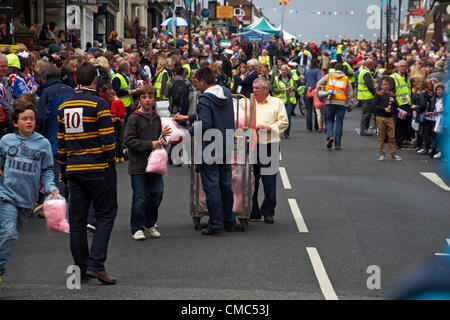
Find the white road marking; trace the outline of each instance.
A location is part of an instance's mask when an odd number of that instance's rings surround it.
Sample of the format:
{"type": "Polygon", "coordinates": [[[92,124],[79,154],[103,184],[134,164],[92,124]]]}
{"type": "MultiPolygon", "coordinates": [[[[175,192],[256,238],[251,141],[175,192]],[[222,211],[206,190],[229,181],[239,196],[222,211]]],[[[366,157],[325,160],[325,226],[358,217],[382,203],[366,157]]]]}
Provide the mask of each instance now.
{"type": "Polygon", "coordinates": [[[283,184],[285,189],[292,189],[291,186],[289,179],[287,175],[286,169],[283,167],[279,167],[279,169],[282,181],[283,184]]]}
{"type": "Polygon", "coordinates": [[[307,233],[309,232],[306,225],[304,220],[297,203],[296,199],[288,199],[289,205],[290,203],[291,210],[297,225],[298,229],[300,233],[307,233]]]}
{"type": "Polygon", "coordinates": [[[307,251],[312,264],[321,289],[324,296],[326,300],[338,300],[337,296],[328,277],[320,257],[316,248],[312,247],[306,247],[307,251]]]}
{"type": "Polygon", "coordinates": [[[446,239],[447,242],[450,247],[450,239],[446,239]]]}
{"type": "Polygon", "coordinates": [[[443,189],[447,191],[450,191],[450,187],[445,184],[444,182],[436,173],[432,172],[421,172],[419,173],[443,189]]]}
{"type": "Polygon", "coordinates": [[[279,157],[280,162],[282,159],[281,151],[280,150],[279,157]]]}
{"type": "Polygon", "coordinates": [[[436,256],[450,256],[450,254],[444,253],[435,253],[436,256]]]}

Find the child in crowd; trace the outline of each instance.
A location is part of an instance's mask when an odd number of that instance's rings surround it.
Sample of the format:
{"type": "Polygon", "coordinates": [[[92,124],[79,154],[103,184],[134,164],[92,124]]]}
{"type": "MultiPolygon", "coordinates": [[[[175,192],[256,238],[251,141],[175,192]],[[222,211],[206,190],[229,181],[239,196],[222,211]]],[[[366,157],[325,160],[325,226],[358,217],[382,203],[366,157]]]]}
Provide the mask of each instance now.
{"type": "Polygon", "coordinates": [[[306,95],[307,98],[313,98],[314,105],[317,117],[318,127],[318,132],[320,133],[325,132],[324,118],[325,116],[325,103],[318,98],[317,93],[317,89],[308,88],[306,95]]]}
{"type": "Polygon", "coordinates": [[[395,132],[395,127],[393,115],[397,110],[398,106],[393,93],[389,91],[390,85],[390,80],[388,76],[383,76],[381,80],[381,91],[378,92],[374,99],[373,104],[376,115],[376,121],[378,132],[379,160],[381,161],[385,160],[385,150],[384,146],[386,134],[387,134],[390,150],[390,155],[392,160],[401,161],[401,157],[397,155],[396,151],[395,132]]]}
{"type": "Polygon", "coordinates": [[[422,93],[421,93],[418,106],[416,108],[413,104],[413,110],[417,111],[419,118],[420,125],[419,126],[418,134],[423,144],[419,145],[420,148],[417,152],[417,154],[422,155],[431,154],[433,147],[432,133],[432,129],[433,123],[430,123],[428,119],[425,118],[427,112],[431,112],[433,108],[432,101],[434,96],[433,89],[433,85],[430,79],[426,79],[423,83],[422,93]]]}
{"type": "Polygon", "coordinates": [[[136,93],[139,101],[139,108],[129,116],[125,129],[124,138],[124,144],[128,148],[129,164],[128,171],[131,177],[131,185],[133,191],[130,222],[133,239],[138,241],[147,239],[143,231],[148,232],[150,236],[156,238],[161,237],[156,225],[158,215],[158,211],[163,195],[164,185],[163,178],[161,174],[146,172],[147,160],[151,152],[159,147],[168,144],[160,137],[168,136],[171,132],[170,128],[162,128],[160,116],[153,109],[156,97],[156,89],[150,85],[146,85],[136,93]]]}
{"type": "Polygon", "coordinates": [[[0,141],[0,258],[0,285],[2,280],[2,276],[6,270],[5,266],[10,257],[22,227],[34,208],[39,194],[39,184],[42,183],[45,193],[51,193],[55,196],[60,193],[54,182],[53,165],[53,154],[49,141],[40,134],[35,131],[37,113],[34,105],[24,100],[15,100],[13,122],[17,132],[5,135],[0,141]]]}
{"type": "Polygon", "coordinates": [[[434,93],[435,95],[433,101],[432,100],[433,109],[431,112],[427,112],[426,117],[428,116],[434,118],[435,122],[433,129],[434,148],[429,156],[439,160],[441,157],[441,153],[439,147],[441,137],[442,129],[442,119],[444,107],[443,100],[443,87],[441,83],[435,83],[434,88],[434,93]]]}
{"type": "Polygon", "coordinates": [[[123,145],[122,128],[124,120],[126,114],[126,110],[123,101],[118,98],[116,92],[112,89],[107,89],[106,92],[105,97],[108,102],[110,106],[111,116],[115,131],[116,143],[116,163],[122,162],[123,164],[124,160],[123,145]]]}

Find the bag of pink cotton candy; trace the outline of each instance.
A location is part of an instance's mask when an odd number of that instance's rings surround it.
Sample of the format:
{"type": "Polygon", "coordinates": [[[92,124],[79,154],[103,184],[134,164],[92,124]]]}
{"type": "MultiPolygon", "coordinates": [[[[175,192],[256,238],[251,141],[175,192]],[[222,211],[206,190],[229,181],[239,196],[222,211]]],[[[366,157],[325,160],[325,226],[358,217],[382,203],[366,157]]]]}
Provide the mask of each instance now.
{"type": "Polygon", "coordinates": [[[65,198],[60,195],[52,196],[54,195],[50,195],[45,199],[43,207],[48,229],[52,231],[57,231],[67,233],[69,233],[69,225],[67,219],[66,220],[67,204],[65,198]]]}

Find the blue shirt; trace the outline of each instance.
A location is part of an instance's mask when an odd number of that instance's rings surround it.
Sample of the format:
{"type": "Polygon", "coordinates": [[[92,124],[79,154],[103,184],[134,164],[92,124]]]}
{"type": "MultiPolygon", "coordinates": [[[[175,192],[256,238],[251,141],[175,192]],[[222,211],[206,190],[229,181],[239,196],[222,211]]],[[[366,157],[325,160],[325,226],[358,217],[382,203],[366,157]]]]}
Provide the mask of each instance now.
{"type": "Polygon", "coordinates": [[[318,69],[308,69],[305,76],[305,89],[312,88],[314,89],[315,88],[317,83],[323,76],[322,70],[318,69]]]}

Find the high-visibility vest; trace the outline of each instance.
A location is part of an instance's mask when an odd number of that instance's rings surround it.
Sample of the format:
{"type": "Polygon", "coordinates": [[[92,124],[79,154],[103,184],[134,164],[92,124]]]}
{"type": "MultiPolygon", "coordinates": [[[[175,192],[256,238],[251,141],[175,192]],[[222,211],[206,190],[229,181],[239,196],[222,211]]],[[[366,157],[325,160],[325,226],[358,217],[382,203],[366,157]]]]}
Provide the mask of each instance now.
{"type": "Polygon", "coordinates": [[[300,78],[297,72],[297,70],[293,69],[292,71],[291,69],[292,79],[294,81],[298,81],[300,78]]]}
{"type": "Polygon", "coordinates": [[[161,99],[161,95],[163,100],[170,100],[163,94],[165,93],[161,93],[162,83],[162,79],[164,74],[167,74],[168,77],[168,71],[164,69],[164,70],[159,73],[156,78],[154,86],[156,90],[158,100],[159,99],[161,99]]]}
{"type": "Polygon", "coordinates": [[[399,106],[408,105],[410,105],[411,101],[411,86],[410,81],[406,82],[402,76],[397,73],[393,73],[393,74],[389,76],[394,79],[395,83],[395,94],[396,100],[399,106]]]}
{"type": "MultiPolygon", "coordinates": [[[[345,68],[346,66],[349,72],[353,72],[353,69],[350,64],[346,61],[344,64],[345,68]]],[[[354,75],[350,77],[349,78],[350,83],[355,83],[356,81],[356,79],[354,75]]]]}
{"type": "Polygon", "coordinates": [[[370,100],[374,98],[374,96],[369,90],[364,81],[364,77],[366,73],[371,75],[372,82],[373,78],[371,73],[369,69],[365,68],[363,68],[360,72],[358,78],[357,91],[357,99],[360,100],[370,100]]]}
{"type": "MultiPolygon", "coordinates": [[[[277,75],[275,78],[275,85],[279,88],[281,89],[286,88],[286,89],[291,86],[295,87],[293,79],[291,78],[287,84],[285,82],[281,81],[279,81],[279,77],[277,75]]],[[[275,95],[273,96],[279,98],[284,102],[282,103],[287,104],[288,103],[287,98],[287,91],[283,92],[282,92],[277,95],[275,95]]],[[[289,103],[296,105],[296,99],[295,94],[293,95],[291,95],[289,103]]]]}
{"type": "Polygon", "coordinates": [[[330,74],[332,73],[336,71],[335,70],[334,68],[330,68],[328,71],[329,75],[330,74]]]}
{"type": "Polygon", "coordinates": [[[270,57],[266,55],[267,56],[259,56],[258,60],[260,64],[262,63],[266,63],[268,65],[269,69],[270,70],[271,70],[270,61],[270,57]]]}
{"type": "Polygon", "coordinates": [[[339,100],[346,101],[347,99],[347,93],[348,77],[344,76],[340,78],[336,78],[333,74],[329,74],[329,75],[325,91],[331,91],[329,90],[335,91],[335,95],[331,96],[333,100],[339,100]]]}
{"type": "Polygon", "coordinates": [[[377,72],[379,76],[382,76],[386,70],[386,68],[379,68],[377,72]]]}
{"type": "Polygon", "coordinates": [[[187,75],[185,77],[186,80],[189,80],[191,71],[191,68],[189,64],[185,64],[184,66],[183,64],[183,69],[184,67],[187,71],[187,75]]]}
{"type": "MultiPolygon", "coordinates": [[[[112,79],[111,81],[115,79],[115,78],[119,78],[120,80],[120,89],[128,91],[131,89],[128,82],[122,74],[118,73],[116,73],[112,79]]],[[[119,99],[123,102],[125,107],[128,107],[132,105],[132,97],[129,95],[127,95],[122,97],[119,99]]]]}
{"type": "Polygon", "coordinates": [[[339,45],[336,52],[337,54],[341,54],[342,56],[343,53],[343,49],[342,51],[343,45],[339,45]]]}

